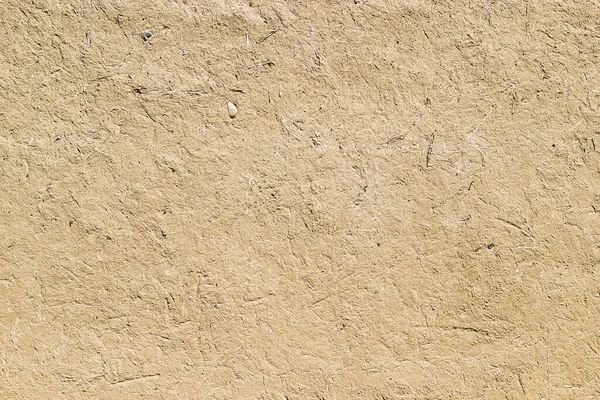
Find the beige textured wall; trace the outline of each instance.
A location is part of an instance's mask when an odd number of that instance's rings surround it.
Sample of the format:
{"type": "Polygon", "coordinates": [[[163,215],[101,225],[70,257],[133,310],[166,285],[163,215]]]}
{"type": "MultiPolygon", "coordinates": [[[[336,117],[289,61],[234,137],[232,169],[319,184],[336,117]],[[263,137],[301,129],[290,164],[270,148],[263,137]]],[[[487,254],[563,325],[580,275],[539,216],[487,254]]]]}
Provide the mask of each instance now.
{"type": "Polygon", "coordinates": [[[232,1],[1,0],[0,5],[0,399],[324,399],[590,399],[600,395],[600,236],[600,4],[596,1],[400,1],[232,1]],[[227,102],[237,105],[235,119],[228,116],[227,102]]]}

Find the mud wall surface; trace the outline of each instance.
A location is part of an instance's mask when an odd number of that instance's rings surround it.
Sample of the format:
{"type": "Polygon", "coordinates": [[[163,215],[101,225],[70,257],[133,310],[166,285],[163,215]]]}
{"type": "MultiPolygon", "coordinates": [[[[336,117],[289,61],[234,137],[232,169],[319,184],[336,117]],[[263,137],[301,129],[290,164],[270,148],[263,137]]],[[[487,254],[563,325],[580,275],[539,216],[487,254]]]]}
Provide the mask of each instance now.
{"type": "Polygon", "coordinates": [[[596,1],[366,0],[362,1],[4,0],[0,2],[0,399],[589,399],[599,395],[600,337],[600,117],[600,4],[596,1]]]}

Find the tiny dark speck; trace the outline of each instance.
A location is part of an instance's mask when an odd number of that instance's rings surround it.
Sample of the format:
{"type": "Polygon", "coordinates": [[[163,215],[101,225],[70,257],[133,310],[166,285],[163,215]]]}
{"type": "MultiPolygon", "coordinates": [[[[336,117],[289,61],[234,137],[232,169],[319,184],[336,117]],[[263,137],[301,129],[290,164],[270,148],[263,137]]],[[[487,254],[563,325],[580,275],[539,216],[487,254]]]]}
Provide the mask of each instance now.
{"type": "Polygon", "coordinates": [[[149,39],[152,35],[152,32],[150,31],[145,31],[144,33],[144,37],[145,39],[149,39]]]}
{"type": "Polygon", "coordinates": [[[164,238],[165,236],[166,238],[167,234],[165,231],[161,230],[161,233],[164,238]]]}
{"type": "Polygon", "coordinates": [[[376,243],[377,247],[380,247],[381,245],[382,244],[378,242],[376,243]]]}
{"type": "Polygon", "coordinates": [[[491,249],[496,246],[492,243],[488,244],[487,247],[489,249],[491,249]]]}

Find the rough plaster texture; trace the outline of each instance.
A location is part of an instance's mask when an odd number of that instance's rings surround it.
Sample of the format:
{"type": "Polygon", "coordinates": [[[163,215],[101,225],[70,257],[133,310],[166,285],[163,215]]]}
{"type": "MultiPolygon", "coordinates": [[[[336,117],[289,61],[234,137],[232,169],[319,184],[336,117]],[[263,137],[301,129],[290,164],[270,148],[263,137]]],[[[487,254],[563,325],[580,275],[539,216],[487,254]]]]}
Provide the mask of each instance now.
{"type": "Polygon", "coordinates": [[[0,5],[0,399],[590,399],[600,397],[600,70],[600,4],[596,1],[367,0],[361,1],[1,0],[0,5]],[[235,119],[228,116],[227,102],[237,105],[235,119]]]}

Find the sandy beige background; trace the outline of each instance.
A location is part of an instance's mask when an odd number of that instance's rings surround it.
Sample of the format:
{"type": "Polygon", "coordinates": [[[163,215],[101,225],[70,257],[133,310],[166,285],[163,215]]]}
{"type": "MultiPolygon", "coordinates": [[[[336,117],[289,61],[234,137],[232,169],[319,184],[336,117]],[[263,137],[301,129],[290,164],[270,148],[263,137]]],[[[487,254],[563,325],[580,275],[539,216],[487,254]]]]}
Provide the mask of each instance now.
{"type": "Polygon", "coordinates": [[[591,399],[600,397],[600,74],[600,3],[596,1],[360,0],[333,1],[67,0],[1,0],[0,7],[0,399],[381,399],[591,399]],[[230,120],[226,102],[237,104],[238,115],[230,120]]]}

